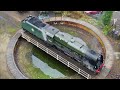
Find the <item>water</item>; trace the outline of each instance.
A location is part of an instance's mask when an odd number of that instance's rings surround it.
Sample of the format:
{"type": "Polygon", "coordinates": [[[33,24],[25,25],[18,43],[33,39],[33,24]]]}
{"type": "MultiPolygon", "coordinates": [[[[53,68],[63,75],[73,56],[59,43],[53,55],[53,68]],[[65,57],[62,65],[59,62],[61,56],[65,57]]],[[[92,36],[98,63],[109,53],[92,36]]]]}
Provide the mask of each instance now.
{"type": "Polygon", "coordinates": [[[32,55],[32,62],[34,66],[38,68],[46,75],[48,75],[53,78],[64,78],[66,76],[62,74],[62,73],[57,70],[50,67],[49,65],[38,58],[36,56],[32,55]]]}

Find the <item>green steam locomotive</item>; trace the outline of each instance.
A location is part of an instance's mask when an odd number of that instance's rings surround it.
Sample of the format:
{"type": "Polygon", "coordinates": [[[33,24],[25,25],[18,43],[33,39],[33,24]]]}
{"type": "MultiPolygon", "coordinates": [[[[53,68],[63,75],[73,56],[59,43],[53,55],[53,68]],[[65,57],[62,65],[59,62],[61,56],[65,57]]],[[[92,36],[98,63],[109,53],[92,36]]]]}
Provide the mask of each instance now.
{"type": "Polygon", "coordinates": [[[32,16],[30,16],[26,17],[24,20],[23,19],[21,23],[22,29],[28,32],[47,43],[48,45],[53,46],[59,50],[63,52],[67,55],[74,59],[75,60],[79,62],[77,63],[82,63],[85,67],[92,71],[96,73],[99,73],[101,70],[104,64],[103,63],[103,55],[100,54],[90,49],[83,40],[77,37],[75,37],[67,33],[63,32],[62,32],[58,29],[40,20],[36,17],[32,16]]]}

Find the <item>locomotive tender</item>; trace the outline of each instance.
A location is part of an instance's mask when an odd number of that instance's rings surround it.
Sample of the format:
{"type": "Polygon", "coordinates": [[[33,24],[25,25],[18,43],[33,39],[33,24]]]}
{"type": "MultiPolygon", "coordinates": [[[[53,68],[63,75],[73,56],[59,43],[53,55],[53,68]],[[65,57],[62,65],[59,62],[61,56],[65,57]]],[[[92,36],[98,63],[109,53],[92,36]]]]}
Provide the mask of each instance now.
{"type": "Polygon", "coordinates": [[[75,37],[67,33],[59,31],[60,30],[56,28],[44,22],[43,22],[36,17],[32,16],[30,16],[26,17],[23,21],[22,19],[21,25],[23,29],[23,30],[27,31],[32,34],[36,36],[38,38],[42,40],[50,46],[52,46],[63,52],[75,60],[81,63],[90,70],[96,73],[99,73],[102,68],[104,64],[103,63],[103,55],[100,54],[90,49],[83,40],[77,37],[75,37]]]}

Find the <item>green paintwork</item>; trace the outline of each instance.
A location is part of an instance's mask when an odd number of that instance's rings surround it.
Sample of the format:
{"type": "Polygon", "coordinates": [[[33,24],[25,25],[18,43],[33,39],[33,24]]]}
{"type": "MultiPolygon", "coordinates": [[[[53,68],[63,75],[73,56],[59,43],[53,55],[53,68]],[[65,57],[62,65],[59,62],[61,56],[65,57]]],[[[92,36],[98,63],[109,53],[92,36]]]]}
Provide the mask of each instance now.
{"type": "Polygon", "coordinates": [[[23,28],[31,33],[41,39],[44,40],[42,32],[38,30],[39,29],[35,27],[26,22],[22,22],[21,27],[22,25],[22,29],[23,28]],[[31,30],[34,29],[34,31],[31,30]]]}
{"type": "Polygon", "coordinates": [[[72,51],[77,53],[78,54],[83,56],[84,54],[78,50],[71,46],[67,43],[64,41],[59,39],[58,37],[54,36],[54,43],[57,47],[58,44],[57,43],[61,44],[62,46],[68,48],[72,51]]]}
{"type": "MultiPolygon", "coordinates": [[[[59,35],[57,38],[54,34],[54,37],[52,38],[48,36],[47,37],[47,41],[48,43],[54,45],[62,47],[61,46],[64,48],[65,47],[69,49],[70,49],[71,52],[74,52],[78,54],[79,55],[83,55],[81,56],[85,55],[81,52],[79,51],[81,50],[78,50],[71,46],[66,42],[64,40],[60,40],[59,35]]],[[[22,24],[22,28],[23,28],[32,34],[43,40],[44,40],[43,35],[43,33],[39,30],[38,29],[40,28],[38,28],[32,24],[31,24],[27,21],[22,21],[21,26],[22,24]],[[33,30],[34,30],[34,31],[33,32],[33,30]]],[[[45,31],[45,30],[44,29],[44,31],[45,31]]]]}

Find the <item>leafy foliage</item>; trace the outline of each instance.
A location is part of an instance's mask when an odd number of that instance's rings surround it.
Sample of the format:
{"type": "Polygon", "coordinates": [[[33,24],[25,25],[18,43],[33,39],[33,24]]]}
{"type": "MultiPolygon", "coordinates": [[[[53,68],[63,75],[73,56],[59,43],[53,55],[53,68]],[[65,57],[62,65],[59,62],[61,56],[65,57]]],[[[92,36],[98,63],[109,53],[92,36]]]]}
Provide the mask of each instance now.
{"type": "Polygon", "coordinates": [[[102,21],[105,26],[108,25],[110,25],[111,20],[113,12],[114,11],[104,11],[104,13],[102,17],[102,21]]]}
{"type": "Polygon", "coordinates": [[[103,27],[104,25],[103,32],[106,36],[110,30],[112,30],[113,27],[110,25],[111,20],[113,13],[113,11],[104,11],[103,15],[101,19],[102,19],[103,27]]]}
{"type": "Polygon", "coordinates": [[[103,29],[103,33],[106,35],[109,34],[107,33],[113,29],[113,26],[109,25],[106,25],[103,29]]]}

